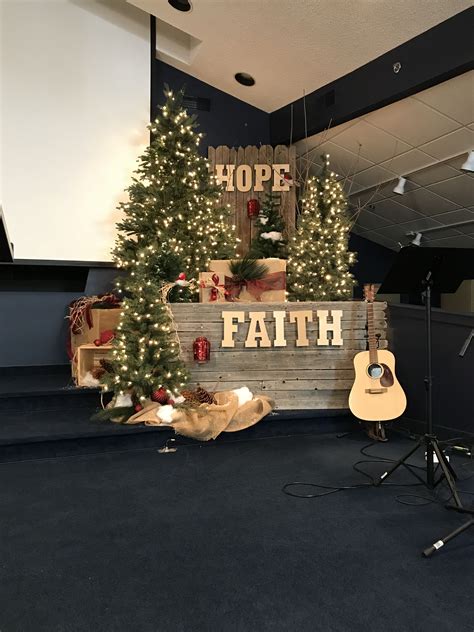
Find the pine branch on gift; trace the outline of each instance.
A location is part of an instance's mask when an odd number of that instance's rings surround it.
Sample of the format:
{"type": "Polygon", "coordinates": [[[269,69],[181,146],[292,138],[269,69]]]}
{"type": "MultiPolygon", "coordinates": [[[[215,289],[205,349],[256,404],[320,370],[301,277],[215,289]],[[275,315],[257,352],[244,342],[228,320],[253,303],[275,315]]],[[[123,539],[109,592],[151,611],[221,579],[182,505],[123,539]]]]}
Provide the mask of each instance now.
{"type": "Polygon", "coordinates": [[[355,281],[350,269],[356,260],[356,253],[348,251],[348,246],[351,224],[347,211],[347,202],[341,185],[329,167],[329,155],[322,156],[323,168],[319,177],[310,176],[304,186],[301,202],[301,213],[298,220],[296,233],[290,241],[288,251],[287,286],[290,301],[314,301],[343,300],[351,298],[355,281]]]}
{"type": "Polygon", "coordinates": [[[230,261],[229,268],[234,280],[244,282],[262,279],[266,274],[267,276],[269,270],[267,265],[258,261],[249,255],[247,255],[241,259],[230,261]]]}
{"type": "Polygon", "coordinates": [[[257,229],[257,233],[252,241],[249,252],[249,255],[257,259],[268,258],[286,258],[286,249],[287,243],[283,236],[286,227],[284,220],[280,214],[280,203],[281,199],[280,195],[273,193],[268,193],[262,205],[261,212],[255,220],[257,229]]]}

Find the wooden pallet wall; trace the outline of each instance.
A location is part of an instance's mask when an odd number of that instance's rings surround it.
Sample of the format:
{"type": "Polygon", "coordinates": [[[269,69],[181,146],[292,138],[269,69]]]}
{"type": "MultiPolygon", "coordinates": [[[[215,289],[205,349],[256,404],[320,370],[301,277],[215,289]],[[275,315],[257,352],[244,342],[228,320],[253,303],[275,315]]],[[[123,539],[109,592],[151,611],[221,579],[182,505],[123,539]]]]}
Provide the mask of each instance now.
{"type": "MultiPolygon", "coordinates": [[[[222,164],[249,165],[253,167],[256,164],[290,164],[290,173],[296,180],[296,148],[279,145],[274,148],[269,145],[263,145],[259,147],[252,146],[233,148],[222,146],[208,148],[209,171],[214,174],[216,164],[222,164]]],[[[256,233],[255,220],[248,219],[247,212],[247,200],[257,198],[262,203],[267,193],[271,192],[271,180],[263,183],[264,192],[256,192],[252,189],[247,192],[241,192],[236,190],[232,192],[224,191],[219,201],[219,205],[230,205],[232,212],[230,221],[236,225],[237,235],[241,240],[239,253],[243,255],[248,251],[251,242],[256,233]]],[[[286,223],[288,236],[294,231],[295,225],[296,193],[294,186],[287,192],[281,192],[281,213],[286,223]]]]}
{"type": "MultiPolygon", "coordinates": [[[[250,303],[239,302],[226,304],[172,304],[171,308],[176,322],[184,359],[191,372],[191,388],[198,384],[211,391],[224,390],[248,386],[252,392],[267,394],[275,400],[277,409],[346,409],[348,405],[348,395],[354,379],[354,374],[352,361],[355,354],[366,349],[366,304],[362,302],[250,303]],[[223,310],[244,311],[266,311],[265,323],[271,340],[274,333],[273,311],[294,311],[308,308],[314,312],[318,309],[343,310],[342,322],[343,346],[316,346],[318,322],[309,323],[307,328],[310,347],[296,347],[296,324],[289,324],[287,316],[285,328],[287,347],[277,347],[252,349],[243,347],[249,325],[248,319],[240,325],[235,337],[235,348],[222,348],[223,323],[221,314],[223,310]],[[194,362],[192,350],[193,340],[200,335],[206,336],[211,342],[211,359],[209,363],[199,365],[194,362]]],[[[378,302],[374,304],[374,321],[376,333],[380,333],[380,348],[386,348],[386,303],[378,302]]]]}

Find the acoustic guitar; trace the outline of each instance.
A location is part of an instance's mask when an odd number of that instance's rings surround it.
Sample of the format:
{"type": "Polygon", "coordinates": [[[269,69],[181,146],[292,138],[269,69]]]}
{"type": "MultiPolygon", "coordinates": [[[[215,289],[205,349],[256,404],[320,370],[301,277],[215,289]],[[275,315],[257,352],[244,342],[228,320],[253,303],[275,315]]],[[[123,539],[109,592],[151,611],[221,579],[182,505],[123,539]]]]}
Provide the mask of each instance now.
{"type": "Polygon", "coordinates": [[[354,416],[365,421],[378,422],[396,419],[402,415],[406,407],[406,396],[396,377],[395,370],[395,357],[390,351],[378,349],[378,343],[374,323],[374,309],[373,305],[375,294],[374,284],[364,286],[364,296],[367,303],[367,319],[368,351],[359,352],[354,358],[355,380],[349,396],[349,407],[354,416]]]}

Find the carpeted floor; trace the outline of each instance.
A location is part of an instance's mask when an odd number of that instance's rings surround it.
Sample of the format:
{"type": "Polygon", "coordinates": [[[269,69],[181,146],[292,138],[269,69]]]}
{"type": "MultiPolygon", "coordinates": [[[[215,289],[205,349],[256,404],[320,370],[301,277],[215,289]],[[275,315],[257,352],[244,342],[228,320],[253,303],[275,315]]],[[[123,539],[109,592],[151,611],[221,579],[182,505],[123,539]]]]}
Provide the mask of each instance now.
{"type": "MultiPolygon", "coordinates": [[[[419,490],[388,487],[351,490],[315,500],[294,499],[281,493],[282,484],[295,479],[334,484],[349,484],[364,481],[350,469],[366,439],[356,435],[338,440],[334,435],[312,435],[215,444],[181,446],[176,453],[164,455],[152,450],[0,464],[0,632],[382,632],[473,632],[473,577],[474,530],[468,531],[430,559],[421,558],[421,549],[468,518],[433,504],[417,508],[396,503],[395,495],[419,490]]],[[[409,442],[395,438],[388,444],[371,447],[373,453],[391,457],[403,453],[409,442]]],[[[364,466],[375,474],[386,469],[380,464],[364,466]]],[[[398,482],[415,481],[406,473],[399,473],[398,482]]],[[[474,479],[461,485],[472,490],[474,479]]]]}

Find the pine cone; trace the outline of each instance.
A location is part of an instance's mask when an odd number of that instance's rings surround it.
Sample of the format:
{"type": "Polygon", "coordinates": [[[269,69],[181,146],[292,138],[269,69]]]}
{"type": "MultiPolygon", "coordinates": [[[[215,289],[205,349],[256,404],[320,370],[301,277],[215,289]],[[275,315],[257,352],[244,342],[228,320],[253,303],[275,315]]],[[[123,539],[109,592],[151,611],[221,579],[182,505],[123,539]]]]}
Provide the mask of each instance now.
{"type": "Polygon", "coordinates": [[[95,367],[91,372],[92,375],[94,379],[100,380],[106,372],[106,370],[102,367],[95,367]]]}
{"type": "Polygon", "coordinates": [[[189,390],[185,390],[180,393],[185,399],[187,401],[194,404],[200,404],[204,403],[209,404],[217,404],[213,394],[207,391],[201,387],[197,387],[197,389],[193,391],[189,390]]]}
{"type": "Polygon", "coordinates": [[[104,370],[104,372],[113,374],[115,372],[113,368],[113,364],[108,360],[104,358],[103,358],[99,360],[100,367],[104,370]]]}

